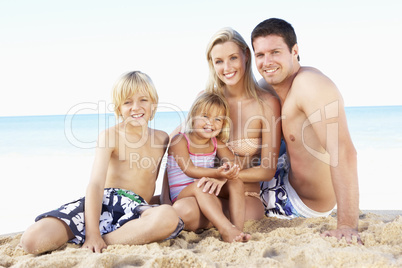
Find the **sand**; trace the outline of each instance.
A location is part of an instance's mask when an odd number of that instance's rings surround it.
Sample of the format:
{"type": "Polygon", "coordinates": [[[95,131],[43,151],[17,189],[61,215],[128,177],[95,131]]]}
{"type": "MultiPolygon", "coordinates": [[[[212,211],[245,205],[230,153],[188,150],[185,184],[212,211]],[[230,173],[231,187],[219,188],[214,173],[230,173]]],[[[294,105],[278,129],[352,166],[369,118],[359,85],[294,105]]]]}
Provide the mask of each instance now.
{"type": "Polygon", "coordinates": [[[183,231],[178,238],[172,240],[140,246],[113,245],[108,247],[103,253],[92,253],[73,244],[67,244],[60,249],[47,254],[37,256],[25,253],[18,245],[22,233],[0,236],[0,267],[7,267],[402,267],[402,211],[365,211],[360,214],[359,230],[364,245],[358,245],[355,239],[351,245],[343,239],[339,241],[335,238],[323,238],[319,235],[322,231],[336,227],[336,213],[326,218],[284,220],[273,218],[265,218],[259,221],[247,221],[244,229],[252,235],[251,241],[244,243],[228,243],[222,242],[216,229],[207,230],[199,234],[183,231]]]}

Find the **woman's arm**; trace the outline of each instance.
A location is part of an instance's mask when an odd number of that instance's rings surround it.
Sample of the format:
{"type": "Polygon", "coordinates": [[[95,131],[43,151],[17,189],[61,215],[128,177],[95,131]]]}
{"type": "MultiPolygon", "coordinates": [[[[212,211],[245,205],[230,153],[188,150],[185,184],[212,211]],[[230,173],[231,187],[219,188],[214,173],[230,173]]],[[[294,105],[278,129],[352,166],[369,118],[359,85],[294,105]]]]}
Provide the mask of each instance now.
{"type": "Polygon", "coordinates": [[[269,94],[264,94],[263,100],[264,104],[261,121],[261,131],[262,143],[260,165],[241,170],[238,177],[244,182],[251,182],[268,181],[272,179],[275,175],[281,140],[281,127],[280,104],[278,99],[269,94]]]}

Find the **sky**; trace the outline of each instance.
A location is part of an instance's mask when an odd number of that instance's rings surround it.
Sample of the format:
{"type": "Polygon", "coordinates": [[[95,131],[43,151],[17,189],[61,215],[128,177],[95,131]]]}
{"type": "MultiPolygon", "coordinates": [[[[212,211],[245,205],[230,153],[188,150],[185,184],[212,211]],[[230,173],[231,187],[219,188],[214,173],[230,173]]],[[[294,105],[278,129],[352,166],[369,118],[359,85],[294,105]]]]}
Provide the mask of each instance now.
{"type": "MultiPolygon", "coordinates": [[[[285,19],[293,25],[297,34],[302,66],[315,66],[335,82],[344,98],[346,106],[402,105],[400,94],[402,87],[400,82],[402,55],[398,46],[402,44],[402,1],[396,0],[374,1],[370,0],[304,1],[237,0],[227,1],[212,0],[200,1],[151,0],[147,1],[108,1],[104,0],[90,1],[18,0],[12,1],[0,0],[0,116],[18,116],[113,112],[110,108],[112,86],[123,73],[135,70],[143,71],[151,77],[158,91],[161,111],[188,110],[197,93],[205,88],[208,72],[205,51],[208,41],[215,32],[224,27],[231,27],[238,31],[250,45],[250,33],[256,25],[267,18],[274,17],[285,19]]],[[[257,79],[261,78],[254,66],[254,73],[257,79]]]]}

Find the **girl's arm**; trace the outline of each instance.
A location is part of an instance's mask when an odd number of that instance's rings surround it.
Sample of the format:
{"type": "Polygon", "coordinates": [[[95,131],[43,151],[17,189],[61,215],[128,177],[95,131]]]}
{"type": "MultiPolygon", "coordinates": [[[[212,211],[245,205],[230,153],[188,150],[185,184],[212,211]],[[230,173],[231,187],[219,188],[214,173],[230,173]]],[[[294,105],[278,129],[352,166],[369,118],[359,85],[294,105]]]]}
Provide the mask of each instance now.
{"type": "MultiPolygon", "coordinates": [[[[113,149],[108,146],[107,138],[110,138],[108,134],[114,131],[107,130],[100,134],[98,140],[98,145],[96,149],[94,164],[93,165],[90,180],[87,188],[85,200],[85,213],[84,211],[85,219],[85,242],[82,248],[87,248],[95,252],[100,252],[107,246],[100,234],[99,225],[104,189],[108,167],[113,149]]],[[[114,139],[114,133],[112,138],[114,139]]]]}
{"type": "Polygon", "coordinates": [[[261,121],[262,144],[260,165],[241,170],[238,177],[244,182],[251,182],[268,181],[272,179],[275,175],[281,140],[281,131],[280,104],[278,99],[270,95],[266,94],[263,99],[264,104],[263,115],[261,121]]]}
{"type": "Polygon", "coordinates": [[[190,157],[187,146],[187,142],[183,135],[179,134],[174,137],[169,148],[168,154],[173,156],[180,168],[187,176],[192,178],[199,179],[203,177],[209,177],[216,178],[221,176],[219,169],[199,167],[194,165],[190,157]]]}

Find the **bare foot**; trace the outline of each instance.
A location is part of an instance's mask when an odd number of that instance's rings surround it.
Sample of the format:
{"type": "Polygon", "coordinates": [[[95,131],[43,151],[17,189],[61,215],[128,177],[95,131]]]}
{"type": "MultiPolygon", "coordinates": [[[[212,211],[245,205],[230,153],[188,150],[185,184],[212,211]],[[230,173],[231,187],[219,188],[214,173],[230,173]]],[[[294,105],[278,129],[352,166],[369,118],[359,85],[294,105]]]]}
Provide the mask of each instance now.
{"type": "Polygon", "coordinates": [[[251,236],[250,234],[241,232],[238,236],[237,235],[233,241],[234,242],[248,242],[250,240],[251,236]]]}
{"type": "Polygon", "coordinates": [[[233,225],[231,227],[221,233],[222,239],[226,242],[247,242],[251,237],[251,235],[246,233],[241,232],[240,230],[233,225]]]}

